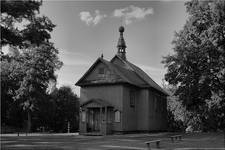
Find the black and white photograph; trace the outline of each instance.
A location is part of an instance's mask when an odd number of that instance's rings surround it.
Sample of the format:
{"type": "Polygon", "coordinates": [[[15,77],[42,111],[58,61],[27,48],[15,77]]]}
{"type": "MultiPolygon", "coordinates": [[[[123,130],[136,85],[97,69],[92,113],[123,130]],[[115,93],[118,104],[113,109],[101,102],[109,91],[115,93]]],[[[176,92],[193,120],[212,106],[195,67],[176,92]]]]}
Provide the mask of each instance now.
{"type": "Polygon", "coordinates": [[[0,123],[1,129],[0,144],[1,150],[225,150],[225,0],[147,0],[143,1],[123,0],[111,1],[101,0],[1,0],[1,49],[0,53],[1,117],[0,123]]]}

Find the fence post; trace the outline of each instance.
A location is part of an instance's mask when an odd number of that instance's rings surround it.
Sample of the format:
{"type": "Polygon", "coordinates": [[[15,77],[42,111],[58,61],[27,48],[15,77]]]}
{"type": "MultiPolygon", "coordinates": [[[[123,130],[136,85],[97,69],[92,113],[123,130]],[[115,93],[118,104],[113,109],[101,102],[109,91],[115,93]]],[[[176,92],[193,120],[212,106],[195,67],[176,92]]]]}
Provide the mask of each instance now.
{"type": "Polygon", "coordinates": [[[68,120],[67,132],[70,133],[70,122],[68,120]]]}

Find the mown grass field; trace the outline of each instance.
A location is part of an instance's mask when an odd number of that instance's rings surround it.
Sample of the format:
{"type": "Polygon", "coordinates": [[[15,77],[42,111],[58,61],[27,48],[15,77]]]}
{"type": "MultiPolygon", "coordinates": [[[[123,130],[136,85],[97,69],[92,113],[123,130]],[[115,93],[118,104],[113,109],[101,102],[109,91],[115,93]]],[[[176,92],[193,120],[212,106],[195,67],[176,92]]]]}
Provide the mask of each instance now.
{"type": "MultiPolygon", "coordinates": [[[[224,149],[225,150],[224,145],[224,136],[222,132],[216,133],[189,133],[191,134],[176,133],[177,134],[182,134],[182,141],[176,141],[173,143],[169,137],[175,133],[163,133],[141,134],[131,134],[121,135],[99,136],[93,136],[71,135],[57,135],[53,134],[20,136],[13,136],[1,135],[1,149],[4,150],[103,150],[136,149],[134,150],[141,149],[148,149],[144,142],[151,140],[159,139],[161,140],[160,145],[160,149],[171,150],[216,150],[220,150],[224,149]]],[[[151,146],[153,150],[157,148],[154,142],[151,146]]]]}

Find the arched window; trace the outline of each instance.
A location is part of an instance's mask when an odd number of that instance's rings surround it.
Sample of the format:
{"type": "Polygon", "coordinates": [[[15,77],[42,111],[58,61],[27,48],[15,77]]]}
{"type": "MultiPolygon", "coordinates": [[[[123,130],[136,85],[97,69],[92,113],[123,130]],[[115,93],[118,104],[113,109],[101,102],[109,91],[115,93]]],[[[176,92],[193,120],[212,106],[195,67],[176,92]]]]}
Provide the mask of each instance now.
{"type": "Polygon", "coordinates": [[[120,111],[116,110],[118,111],[115,111],[115,122],[120,122],[120,111]]]}
{"type": "Polygon", "coordinates": [[[85,122],[86,120],[86,113],[87,112],[83,111],[82,110],[81,117],[82,122],[85,122]]]}

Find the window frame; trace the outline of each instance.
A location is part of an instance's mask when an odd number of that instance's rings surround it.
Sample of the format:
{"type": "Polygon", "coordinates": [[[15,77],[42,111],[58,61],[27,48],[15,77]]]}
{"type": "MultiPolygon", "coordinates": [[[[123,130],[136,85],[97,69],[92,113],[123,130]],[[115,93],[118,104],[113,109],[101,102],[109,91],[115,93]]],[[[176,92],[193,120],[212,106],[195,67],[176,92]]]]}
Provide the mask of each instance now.
{"type": "Polygon", "coordinates": [[[115,117],[114,118],[114,122],[119,123],[121,122],[121,112],[118,110],[117,109],[114,113],[115,117]]]}
{"type": "Polygon", "coordinates": [[[129,96],[130,100],[129,98],[130,103],[130,107],[135,107],[136,94],[135,90],[131,90],[130,89],[129,94],[130,98],[129,96]]]}
{"type": "Polygon", "coordinates": [[[105,73],[105,69],[106,68],[102,67],[98,69],[98,74],[100,75],[104,75],[105,73]]]}
{"type": "Polygon", "coordinates": [[[81,114],[81,122],[86,122],[86,111],[82,111],[81,114]]]}

